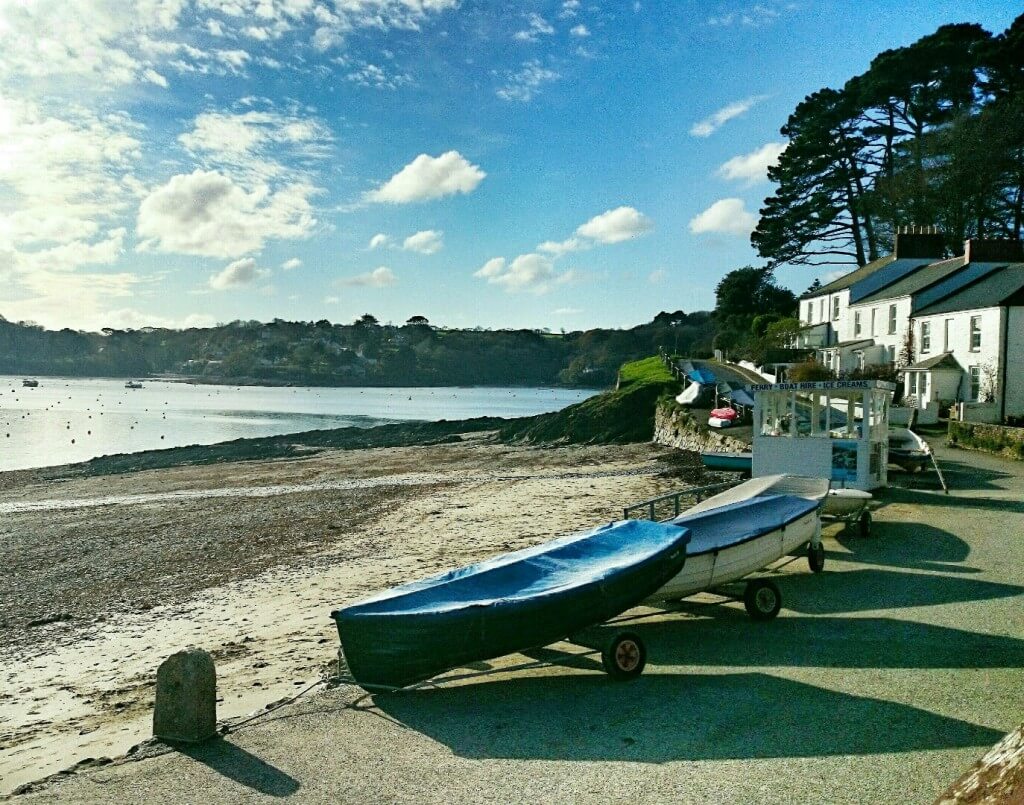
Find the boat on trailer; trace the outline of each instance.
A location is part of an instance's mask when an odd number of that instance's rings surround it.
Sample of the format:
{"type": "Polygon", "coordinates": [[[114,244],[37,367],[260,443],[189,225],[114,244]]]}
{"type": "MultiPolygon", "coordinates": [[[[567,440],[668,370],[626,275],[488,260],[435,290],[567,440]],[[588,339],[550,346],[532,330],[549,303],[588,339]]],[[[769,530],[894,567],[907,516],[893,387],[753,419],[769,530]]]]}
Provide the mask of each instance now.
{"type": "MultiPolygon", "coordinates": [[[[690,532],[681,524],[628,520],[613,523],[388,590],[370,598],[332,612],[341,641],[341,658],[356,682],[367,690],[388,690],[407,686],[460,666],[556,642],[604,622],[641,602],[683,569],[690,532]]],[[[602,647],[605,670],[624,679],[642,672],[646,653],[641,640],[634,633],[618,633],[602,647]]]]}
{"type": "MultiPolygon", "coordinates": [[[[678,600],[700,592],[713,591],[727,584],[738,581],[807,546],[808,564],[814,573],[824,568],[824,551],[821,541],[820,508],[829,491],[828,480],[788,475],[774,475],[754,478],[707,499],[667,522],[686,527],[690,532],[686,563],[673,578],[646,599],[650,602],[678,600]]],[[[759,578],[747,582],[743,598],[748,613],[756,620],[768,620],[778,614],[782,599],[778,588],[770,579],[759,578]]]]}
{"type": "Polygon", "coordinates": [[[917,434],[908,428],[890,428],[888,439],[888,462],[894,464],[909,472],[919,471],[927,466],[931,461],[931,451],[927,443],[917,434]]]}

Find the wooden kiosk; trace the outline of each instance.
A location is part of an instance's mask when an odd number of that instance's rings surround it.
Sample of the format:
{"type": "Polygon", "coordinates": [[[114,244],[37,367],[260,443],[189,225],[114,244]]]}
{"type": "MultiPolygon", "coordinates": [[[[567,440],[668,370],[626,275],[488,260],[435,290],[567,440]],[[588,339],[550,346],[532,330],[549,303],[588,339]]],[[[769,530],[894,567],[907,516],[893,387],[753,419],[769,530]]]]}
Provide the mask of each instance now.
{"type": "Polygon", "coordinates": [[[887,485],[888,438],[888,417],[895,384],[878,380],[827,381],[747,385],[746,390],[754,397],[752,475],[756,477],[780,473],[786,473],[831,479],[833,488],[849,488],[869,491],[887,485]]]}

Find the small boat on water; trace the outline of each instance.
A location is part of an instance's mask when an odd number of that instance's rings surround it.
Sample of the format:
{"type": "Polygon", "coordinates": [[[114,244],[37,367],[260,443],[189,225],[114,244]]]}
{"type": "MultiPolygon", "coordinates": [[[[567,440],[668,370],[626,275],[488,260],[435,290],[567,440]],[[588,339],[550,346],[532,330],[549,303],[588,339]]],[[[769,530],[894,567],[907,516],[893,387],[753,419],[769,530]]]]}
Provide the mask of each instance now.
{"type": "Polygon", "coordinates": [[[22,379],[22,386],[25,387],[34,388],[39,386],[38,380],[32,379],[22,379]]]}
{"type": "MultiPolygon", "coordinates": [[[[688,528],[691,536],[685,564],[671,580],[647,598],[651,602],[676,600],[742,579],[806,545],[810,570],[820,572],[824,565],[824,552],[820,539],[820,506],[828,491],[828,480],[786,475],[775,475],[752,479],[706,500],[668,522],[688,528]]],[[[765,620],[775,617],[781,606],[781,595],[776,585],[768,579],[756,579],[747,583],[744,600],[748,612],[754,619],[765,620]]]]}
{"type": "Polygon", "coordinates": [[[931,452],[927,443],[917,434],[908,428],[890,428],[888,440],[889,463],[894,464],[909,472],[916,472],[926,467],[931,461],[931,452]]]}
{"type": "Polygon", "coordinates": [[[130,380],[125,383],[125,388],[132,389],[139,389],[143,388],[143,384],[140,382],[130,380]]]}
{"type": "Polygon", "coordinates": [[[723,471],[750,472],[752,467],[752,452],[714,452],[702,451],[700,455],[703,465],[709,469],[723,471]]]}
{"type": "Polygon", "coordinates": [[[683,525],[634,520],[613,523],[388,590],[363,601],[331,612],[339,633],[343,658],[356,682],[368,690],[400,688],[456,667],[555,642],[613,617],[641,602],[683,569],[690,534],[683,525]]]}

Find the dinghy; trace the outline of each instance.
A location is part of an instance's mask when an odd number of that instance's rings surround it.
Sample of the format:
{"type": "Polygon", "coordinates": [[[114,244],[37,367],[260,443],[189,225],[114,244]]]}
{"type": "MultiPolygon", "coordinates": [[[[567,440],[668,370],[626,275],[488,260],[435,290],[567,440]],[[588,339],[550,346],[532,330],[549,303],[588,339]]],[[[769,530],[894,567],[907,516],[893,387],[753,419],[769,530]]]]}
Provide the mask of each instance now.
{"type": "Polygon", "coordinates": [[[752,452],[701,452],[701,460],[704,466],[709,469],[721,471],[751,472],[752,462],[752,452]]]}
{"type": "Polygon", "coordinates": [[[344,661],[357,683],[369,690],[400,688],[459,666],[555,642],[615,616],[641,602],[682,569],[690,536],[687,528],[681,525],[632,520],[621,521],[398,587],[331,613],[338,627],[344,661]]]}
{"type": "Polygon", "coordinates": [[[908,428],[890,428],[888,440],[889,452],[889,463],[894,464],[909,472],[916,472],[926,467],[931,461],[930,448],[922,438],[908,428]]]}
{"type": "MultiPolygon", "coordinates": [[[[668,522],[687,527],[691,533],[686,562],[681,571],[646,600],[654,602],[676,600],[740,580],[808,544],[808,561],[812,571],[820,572],[824,565],[824,552],[820,539],[820,506],[828,492],[828,480],[785,475],[775,475],[752,479],[706,500],[668,522]]],[[[768,579],[756,579],[747,584],[744,600],[748,613],[755,619],[765,620],[774,617],[781,607],[781,595],[776,585],[768,579]]]]}

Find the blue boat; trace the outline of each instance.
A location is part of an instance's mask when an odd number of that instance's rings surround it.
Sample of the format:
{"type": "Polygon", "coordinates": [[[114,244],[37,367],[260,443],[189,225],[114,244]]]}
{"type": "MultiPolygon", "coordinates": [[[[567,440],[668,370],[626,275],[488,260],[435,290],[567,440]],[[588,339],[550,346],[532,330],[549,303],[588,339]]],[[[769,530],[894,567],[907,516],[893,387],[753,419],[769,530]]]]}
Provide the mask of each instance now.
{"type": "Polygon", "coordinates": [[[717,381],[716,375],[709,370],[702,368],[693,368],[688,373],[688,377],[693,381],[702,385],[714,385],[717,381]]]}
{"type": "Polygon", "coordinates": [[[609,619],[638,604],[683,569],[690,530],[678,525],[633,520],[616,522],[388,590],[363,601],[331,612],[339,632],[343,657],[355,681],[367,690],[394,689],[422,681],[452,668],[555,642],[609,619]]]}

